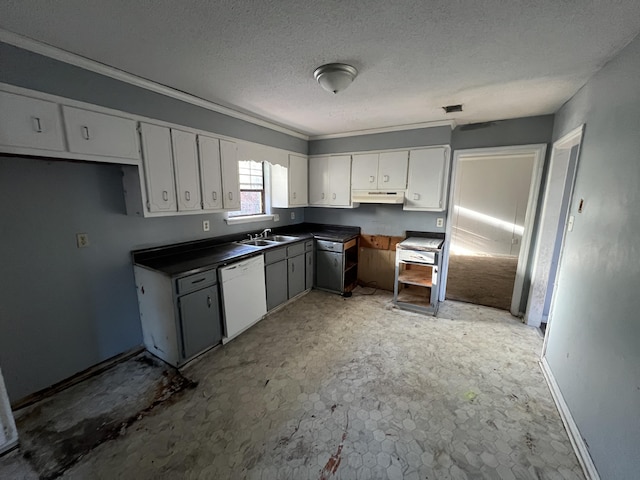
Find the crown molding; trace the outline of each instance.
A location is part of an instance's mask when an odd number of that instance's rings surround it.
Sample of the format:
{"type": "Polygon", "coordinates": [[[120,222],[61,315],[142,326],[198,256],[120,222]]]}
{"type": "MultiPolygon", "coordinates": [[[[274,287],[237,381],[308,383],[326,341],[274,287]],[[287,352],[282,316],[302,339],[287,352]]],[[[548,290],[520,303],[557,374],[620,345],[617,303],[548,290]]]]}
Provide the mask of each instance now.
{"type": "Polygon", "coordinates": [[[352,131],[341,133],[322,135],[316,135],[308,137],[310,141],[340,138],[367,135],[385,133],[399,131],[411,130],[425,128],[431,128],[444,126],[448,126],[453,130],[456,125],[455,120],[445,120],[441,121],[437,121],[409,124],[381,128],[352,131]]]}
{"type": "Polygon", "coordinates": [[[308,141],[310,136],[274,123],[217,104],[127,72],[53,46],[0,28],[0,42],[4,43],[66,63],[157,93],[194,105],[285,134],[308,141]]]}

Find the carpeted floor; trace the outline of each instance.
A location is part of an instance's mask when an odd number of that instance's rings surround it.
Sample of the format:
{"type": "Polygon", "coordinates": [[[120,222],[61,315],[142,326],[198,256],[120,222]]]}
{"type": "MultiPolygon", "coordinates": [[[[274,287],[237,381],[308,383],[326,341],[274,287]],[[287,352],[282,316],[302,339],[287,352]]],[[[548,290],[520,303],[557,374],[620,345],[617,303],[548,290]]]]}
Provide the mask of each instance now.
{"type": "Polygon", "coordinates": [[[454,300],[506,310],[510,309],[518,259],[518,257],[458,255],[451,254],[449,260],[448,275],[446,289],[446,299],[454,300]]]}

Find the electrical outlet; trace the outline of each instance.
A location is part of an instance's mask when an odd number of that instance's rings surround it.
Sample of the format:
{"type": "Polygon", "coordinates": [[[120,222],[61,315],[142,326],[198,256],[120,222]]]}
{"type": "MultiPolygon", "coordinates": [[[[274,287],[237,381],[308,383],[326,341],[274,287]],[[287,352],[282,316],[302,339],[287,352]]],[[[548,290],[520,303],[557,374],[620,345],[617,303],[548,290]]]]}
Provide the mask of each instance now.
{"type": "Polygon", "coordinates": [[[295,220],[295,213],[293,210],[290,215],[291,220],[295,220]]]}
{"type": "Polygon", "coordinates": [[[274,214],[273,218],[274,222],[279,222],[280,220],[279,214],[274,214]]]}
{"type": "Polygon", "coordinates": [[[88,234],[86,233],[76,233],[77,248],[85,248],[89,246],[90,245],[89,240],[88,234]]]}
{"type": "Polygon", "coordinates": [[[443,227],[444,225],[444,218],[440,217],[436,219],[436,227],[443,227]]]}
{"type": "Polygon", "coordinates": [[[204,220],[202,223],[203,231],[207,232],[210,231],[210,221],[208,220],[204,220]]]}

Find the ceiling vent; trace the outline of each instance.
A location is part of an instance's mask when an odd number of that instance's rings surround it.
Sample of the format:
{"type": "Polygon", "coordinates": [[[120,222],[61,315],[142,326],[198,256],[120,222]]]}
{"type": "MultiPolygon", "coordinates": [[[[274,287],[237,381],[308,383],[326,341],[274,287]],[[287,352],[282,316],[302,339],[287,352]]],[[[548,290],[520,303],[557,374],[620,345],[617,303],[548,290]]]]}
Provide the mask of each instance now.
{"type": "Polygon", "coordinates": [[[462,104],[458,104],[456,105],[452,105],[444,106],[442,107],[446,114],[451,113],[461,112],[463,111],[462,106],[462,104]]]}

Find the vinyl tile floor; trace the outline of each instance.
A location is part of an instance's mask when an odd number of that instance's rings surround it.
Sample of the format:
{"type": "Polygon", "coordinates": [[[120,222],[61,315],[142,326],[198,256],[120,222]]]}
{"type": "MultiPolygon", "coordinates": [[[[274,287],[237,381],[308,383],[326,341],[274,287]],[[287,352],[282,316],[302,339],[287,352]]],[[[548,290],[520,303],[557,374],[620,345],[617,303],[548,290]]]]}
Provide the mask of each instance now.
{"type": "MultiPolygon", "coordinates": [[[[572,480],[584,478],[538,365],[542,341],[539,332],[501,310],[448,301],[443,304],[436,318],[395,309],[389,293],[358,289],[350,299],[315,290],[283,307],[223,347],[202,356],[182,371],[199,385],[182,393],[176,400],[153,410],[115,438],[100,445],[61,475],[65,479],[408,479],[547,479],[572,480]]],[[[1,478],[29,478],[17,459],[0,470],[1,478]]]]}

